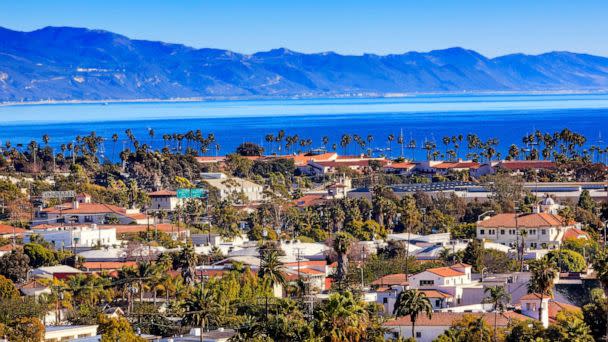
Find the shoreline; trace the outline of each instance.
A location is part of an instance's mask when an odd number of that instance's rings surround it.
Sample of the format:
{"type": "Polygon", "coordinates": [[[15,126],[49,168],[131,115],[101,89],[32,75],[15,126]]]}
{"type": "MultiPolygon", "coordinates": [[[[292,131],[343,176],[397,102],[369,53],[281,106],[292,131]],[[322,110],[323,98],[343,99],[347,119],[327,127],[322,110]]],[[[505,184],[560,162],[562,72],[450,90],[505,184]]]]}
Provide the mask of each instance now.
{"type": "Polygon", "coordinates": [[[199,97],[175,98],[166,99],[156,98],[120,99],[90,100],[85,99],[77,100],[56,100],[36,101],[14,102],[16,101],[0,102],[0,107],[25,106],[61,105],[100,104],[149,103],[175,103],[198,102],[231,101],[274,100],[292,100],[347,99],[379,99],[404,98],[420,96],[456,96],[460,95],[467,96],[495,96],[520,95],[524,96],[561,95],[599,95],[608,94],[608,90],[562,90],[558,91],[497,91],[475,92],[427,92],[405,93],[378,93],[330,95],[322,96],[324,95],[274,96],[235,96],[199,97]]]}

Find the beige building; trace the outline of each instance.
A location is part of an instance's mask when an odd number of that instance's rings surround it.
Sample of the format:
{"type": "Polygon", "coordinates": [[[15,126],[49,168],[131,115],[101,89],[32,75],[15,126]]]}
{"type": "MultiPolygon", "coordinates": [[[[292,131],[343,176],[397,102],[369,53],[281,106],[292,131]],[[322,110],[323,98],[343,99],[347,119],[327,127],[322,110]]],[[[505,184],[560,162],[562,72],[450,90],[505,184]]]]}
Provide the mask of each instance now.
{"type": "Polygon", "coordinates": [[[264,200],[264,186],[252,182],[248,180],[235,177],[229,177],[222,173],[211,173],[207,174],[202,174],[204,181],[213,188],[218,191],[219,197],[223,200],[231,197],[244,196],[249,202],[258,202],[264,200]]]}

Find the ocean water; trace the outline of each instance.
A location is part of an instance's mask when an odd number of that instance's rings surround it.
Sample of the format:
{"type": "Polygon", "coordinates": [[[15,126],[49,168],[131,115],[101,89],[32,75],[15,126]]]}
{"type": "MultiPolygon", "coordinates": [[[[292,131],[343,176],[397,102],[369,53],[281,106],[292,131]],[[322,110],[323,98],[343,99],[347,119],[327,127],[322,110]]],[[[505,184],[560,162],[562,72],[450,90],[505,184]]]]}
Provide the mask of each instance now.
{"type": "MultiPolygon", "coordinates": [[[[371,134],[375,138],[370,146],[378,152],[397,156],[401,152],[395,140],[392,144],[392,151],[387,151],[389,133],[397,137],[402,131],[406,142],[413,138],[420,147],[425,140],[434,140],[440,150],[444,150],[442,137],[470,133],[478,134],[482,139],[499,138],[499,149],[504,155],[511,144],[520,144],[523,136],[534,131],[553,132],[566,128],[586,135],[589,143],[605,147],[608,133],[608,94],[519,95],[423,95],[397,98],[211,101],[189,102],[82,104],[60,104],[0,106],[0,140],[3,145],[8,139],[13,145],[24,144],[45,134],[50,136],[50,144],[56,147],[74,140],[75,136],[88,134],[93,131],[109,140],[104,143],[104,155],[111,158],[120,151],[126,138],[124,131],[129,127],[140,141],[158,147],[164,146],[162,134],[201,129],[204,135],[213,132],[220,147],[219,151],[212,149],[207,155],[231,153],[241,142],[250,141],[263,145],[268,152],[277,149],[264,141],[264,136],[270,133],[275,134],[282,129],[288,134],[313,141],[311,148],[321,148],[323,135],[330,137],[329,150],[334,142],[338,145],[338,153],[360,153],[354,142],[344,151],[339,144],[342,134],[357,134],[364,138],[371,134]],[[116,147],[110,139],[113,133],[119,133],[120,140],[116,147]],[[148,136],[148,131],[151,127],[156,132],[154,140],[148,136]]],[[[425,150],[406,151],[406,156],[424,157],[425,150]]]]}

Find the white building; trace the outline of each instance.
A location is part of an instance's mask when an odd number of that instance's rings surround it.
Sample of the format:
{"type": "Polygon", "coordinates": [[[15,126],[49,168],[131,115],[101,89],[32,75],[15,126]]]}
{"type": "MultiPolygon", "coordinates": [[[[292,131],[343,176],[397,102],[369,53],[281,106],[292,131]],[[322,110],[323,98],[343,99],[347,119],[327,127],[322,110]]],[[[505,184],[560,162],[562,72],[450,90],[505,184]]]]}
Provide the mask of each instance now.
{"type": "Polygon", "coordinates": [[[46,208],[38,211],[35,218],[32,223],[33,226],[44,224],[62,223],[79,224],[104,224],[115,219],[121,224],[129,224],[134,223],[141,224],[145,224],[148,217],[137,209],[126,209],[114,205],[97,203],[92,203],[90,195],[82,194],[77,197],[73,202],[46,208]]]}
{"type": "MultiPolygon", "coordinates": [[[[414,337],[417,342],[432,342],[440,335],[450,328],[452,324],[463,319],[467,314],[476,318],[483,318],[485,322],[488,326],[494,326],[495,322],[498,329],[508,327],[511,322],[519,320],[527,320],[528,317],[511,311],[507,311],[497,315],[495,320],[494,314],[465,313],[447,312],[434,312],[430,320],[425,314],[420,314],[417,318],[415,325],[415,335],[414,337]]],[[[404,316],[391,321],[386,322],[383,326],[389,330],[385,337],[395,339],[401,337],[406,339],[412,337],[412,324],[410,316],[404,316]]]]}
{"type": "Polygon", "coordinates": [[[90,248],[100,246],[111,246],[119,244],[119,242],[116,238],[116,228],[110,228],[100,229],[94,224],[91,226],[81,226],[75,227],[69,226],[56,230],[35,230],[35,226],[31,234],[25,235],[24,240],[26,243],[30,241],[31,236],[35,234],[51,244],[57,249],[64,248],[90,248]]]}
{"type": "MultiPolygon", "coordinates": [[[[421,290],[437,290],[454,298],[455,300],[453,305],[459,305],[463,296],[463,288],[472,284],[471,277],[471,266],[466,264],[461,263],[448,267],[431,268],[409,277],[409,287],[421,290]]],[[[447,303],[447,296],[446,298],[446,305],[447,303]]]]}
{"type": "Polygon", "coordinates": [[[523,242],[525,247],[534,249],[539,248],[545,249],[558,247],[562,242],[566,233],[573,228],[578,230],[577,223],[573,222],[568,222],[562,217],[556,214],[544,213],[518,214],[512,213],[506,213],[493,216],[482,221],[477,222],[477,238],[481,240],[486,240],[512,247],[516,247],[523,242]]]}
{"type": "Polygon", "coordinates": [[[178,199],[176,191],[163,190],[152,192],[147,194],[149,195],[151,201],[151,205],[150,209],[155,210],[162,210],[171,211],[175,210],[177,206],[184,202],[180,199],[178,199]]]}
{"type": "Polygon", "coordinates": [[[102,338],[95,339],[97,336],[97,325],[76,325],[64,326],[59,325],[59,326],[45,326],[44,342],[48,342],[73,341],[71,340],[90,338],[91,342],[92,341],[100,340],[102,338]]]}
{"type": "Polygon", "coordinates": [[[204,181],[210,186],[218,191],[219,197],[223,200],[232,197],[242,196],[251,202],[258,202],[264,199],[264,186],[252,182],[248,180],[234,177],[228,177],[222,173],[213,173],[209,174],[202,174],[204,181]]]}

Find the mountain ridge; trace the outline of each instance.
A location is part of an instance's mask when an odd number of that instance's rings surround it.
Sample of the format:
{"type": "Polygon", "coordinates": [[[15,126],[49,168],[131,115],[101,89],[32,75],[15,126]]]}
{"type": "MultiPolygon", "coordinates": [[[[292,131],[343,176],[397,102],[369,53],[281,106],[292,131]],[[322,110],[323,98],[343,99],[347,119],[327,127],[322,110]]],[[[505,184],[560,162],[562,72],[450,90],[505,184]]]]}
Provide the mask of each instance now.
{"type": "Polygon", "coordinates": [[[108,31],[83,28],[49,26],[29,32],[22,32],[0,27],[0,102],[99,100],[170,99],[176,98],[237,97],[347,96],[371,94],[379,95],[401,93],[508,92],[602,91],[608,89],[608,58],[565,51],[557,51],[534,55],[518,53],[489,58],[473,50],[455,47],[424,52],[411,51],[400,54],[386,54],[343,55],[334,52],[302,53],[284,47],[248,54],[213,48],[195,48],[180,44],[134,39],[108,31]]]}

